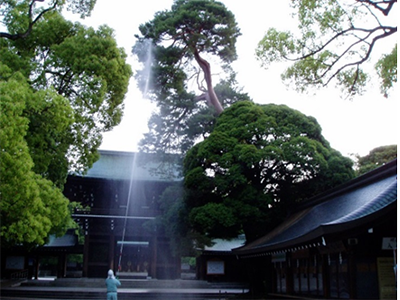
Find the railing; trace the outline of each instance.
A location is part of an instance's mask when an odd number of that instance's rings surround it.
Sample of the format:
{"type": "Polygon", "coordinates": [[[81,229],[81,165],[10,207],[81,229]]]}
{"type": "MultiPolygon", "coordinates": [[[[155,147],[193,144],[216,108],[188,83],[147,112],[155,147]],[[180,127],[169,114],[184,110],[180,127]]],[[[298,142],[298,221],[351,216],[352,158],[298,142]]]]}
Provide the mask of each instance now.
{"type": "Polygon", "coordinates": [[[11,280],[15,280],[28,279],[28,271],[29,270],[25,269],[23,270],[22,270],[15,272],[11,274],[11,280]]]}

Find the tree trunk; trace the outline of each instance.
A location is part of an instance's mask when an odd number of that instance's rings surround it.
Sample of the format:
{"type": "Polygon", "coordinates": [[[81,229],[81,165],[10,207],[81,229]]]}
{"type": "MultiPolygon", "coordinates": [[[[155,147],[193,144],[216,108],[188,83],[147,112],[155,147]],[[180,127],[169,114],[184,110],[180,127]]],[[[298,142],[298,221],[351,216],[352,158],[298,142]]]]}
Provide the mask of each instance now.
{"type": "Polygon", "coordinates": [[[212,83],[211,71],[210,64],[204,59],[200,57],[199,53],[196,48],[194,52],[194,56],[196,60],[201,68],[203,70],[207,86],[208,97],[206,97],[209,102],[210,106],[211,104],[215,109],[218,115],[222,113],[223,112],[223,108],[216,94],[215,93],[212,83]]]}

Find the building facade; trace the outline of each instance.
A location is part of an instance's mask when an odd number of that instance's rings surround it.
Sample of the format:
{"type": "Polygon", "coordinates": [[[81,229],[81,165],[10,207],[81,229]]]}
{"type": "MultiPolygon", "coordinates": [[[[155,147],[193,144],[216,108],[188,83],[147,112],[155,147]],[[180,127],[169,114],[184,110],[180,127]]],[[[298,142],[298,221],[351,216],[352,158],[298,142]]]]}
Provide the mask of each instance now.
{"type": "Polygon", "coordinates": [[[69,176],[64,192],[68,199],[81,203],[85,207],[89,207],[89,211],[77,211],[72,215],[81,225],[85,238],[83,254],[83,277],[96,277],[106,274],[108,269],[113,269],[121,276],[129,276],[135,278],[178,278],[180,274],[180,258],[174,258],[170,252],[169,242],[155,224],[154,219],[161,214],[158,199],[166,188],[172,185],[173,181],[154,174],[149,169],[155,166],[150,162],[146,163],[148,155],[133,153],[106,151],[100,151],[100,158],[84,176],[69,176]]]}
{"type": "Polygon", "coordinates": [[[248,268],[253,269],[254,278],[249,280],[259,283],[270,297],[281,297],[292,296],[337,299],[396,299],[397,242],[397,161],[396,160],[334,189],[311,199],[305,203],[283,223],[263,238],[233,250],[248,268]]]}
{"type": "Polygon", "coordinates": [[[73,217],[80,225],[82,229],[80,243],[73,231],[68,231],[64,237],[52,239],[47,245],[28,252],[17,247],[8,253],[2,253],[2,274],[9,277],[13,274],[21,274],[30,278],[43,276],[62,277],[105,277],[109,269],[113,269],[121,277],[171,279],[180,278],[180,258],[171,254],[168,240],[154,222],[157,216],[161,215],[158,199],[165,189],[175,183],[172,179],[163,177],[152,172],[151,168],[158,168],[149,159],[149,155],[134,153],[110,151],[100,151],[100,159],[83,175],[69,175],[64,188],[64,195],[71,201],[80,203],[84,208],[73,213],[73,217]]]}
{"type": "Polygon", "coordinates": [[[247,282],[247,272],[246,267],[241,260],[240,260],[233,254],[232,250],[245,244],[245,235],[241,235],[236,238],[228,240],[220,239],[213,239],[213,246],[207,246],[201,251],[201,255],[197,257],[196,268],[196,276],[198,279],[213,282],[247,282]]]}

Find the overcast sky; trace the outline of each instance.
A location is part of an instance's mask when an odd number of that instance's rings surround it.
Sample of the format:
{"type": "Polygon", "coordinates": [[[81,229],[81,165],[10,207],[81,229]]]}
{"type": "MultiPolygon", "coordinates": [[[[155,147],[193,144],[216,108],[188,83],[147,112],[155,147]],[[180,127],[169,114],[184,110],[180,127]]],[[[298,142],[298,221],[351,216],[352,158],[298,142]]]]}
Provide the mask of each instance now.
{"type": "MultiPolygon", "coordinates": [[[[398,121],[397,92],[393,92],[389,98],[384,98],[379,92],[378,82],[370,82],[368,91],[366,95],[357,97],[352,101],[340,98],[340,93],[333,87],[310,94],[298,94],[281,83],[280,75],[283,70],[283,64],[276,64],[267,70],[263,69],[255,57],[255,48],[269,27],[274,27],[280,30],[289,29],[297,24],[291,19],[288,1],[281,1],[249,0],[245,1],[229,0],[222,0],[226,7],[233,12],[242,34],[238,39],[237,44],[238,60],[233,63],[233,68],[237,73],[238,84],[243,87],[243,92],[247,92],[256,103],[265,104],[270,103],[285,104],[309,116],[315,117],[322,128],[322,132],[333,148],[348,156],[353,152],[364,156],[375,147],[398,143],[398,121]]],[[[115,30],[115,35],[119,46],[124,47],[134,72],[140,67],[131,53],[131,49],[135,42],[134,34],[139,34],[138,25],[151,20],[157,11],[169,9],[174,1],[168,0],[134,1],[129,0],[98,0],[91,17],[79,22],[95,28],[102,24],[106,24],[115,30]]],[[[106,150],[137,151],[137,144],[147,130],[147,121],[150,115],[152,107],[148,100],[144,99],[136,86],[136,81],[132,77],[125,101],[125,108],[123,120],[113,131],[104,134],[104,139],[100,148],[106,150]]],[[[390,51],[393,44],[389,43],[390,51]]]]}

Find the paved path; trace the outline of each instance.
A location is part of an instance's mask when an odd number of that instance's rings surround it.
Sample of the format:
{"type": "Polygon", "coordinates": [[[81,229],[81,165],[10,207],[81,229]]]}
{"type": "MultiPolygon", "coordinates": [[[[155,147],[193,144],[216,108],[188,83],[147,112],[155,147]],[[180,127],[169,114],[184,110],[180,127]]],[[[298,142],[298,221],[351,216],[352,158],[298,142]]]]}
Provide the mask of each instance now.
{"type": "MultiPolygon", "coordinates": [[[[248,291],[247,289],[234,289],[226,288],[216,289],[208,288],[206,289],[198,288],[145,288],[118,288],[118,294],[144,294],[148,293],[157,294],[241,294],[248,291]]],[[[104,288],[77,287],[37,287],[29,286],[25,287],[21,286],[22,287],[8,287],[2,288],[2,291],[23,291],[29,293],[29,292],[38,291],[50,293],[55,292],[61,293],[64,292],[89,293],[105,293],[106,289],[104,288]]]]}
{"type": "MultiPolygon", "coordinates": [[[[119,300],[132,299],[138,300],[147,299],[177,300],[180,299],[216,299],[220,300],[231,299],[240,294],[242,296],[249,291],[243,288],[224,288],[222,284],[221,287],[208,288],[188,287],[183,288],[165,287],[160,282],[160,288],[155,285],[151,287],[137,287],[133,288],[129,287],[122,287],[118,289],[119,300]]],[[[85,286],[84,287],[64,286],[40,286],[30,285],[12,286],[10,285],[6,286],[2,284],[1,291],[1,299],[6,300],[44,299],[51,300],[67,299],[71,300],[78,299],[106,299],[105,294],[105,288],[85,286]]]]}

